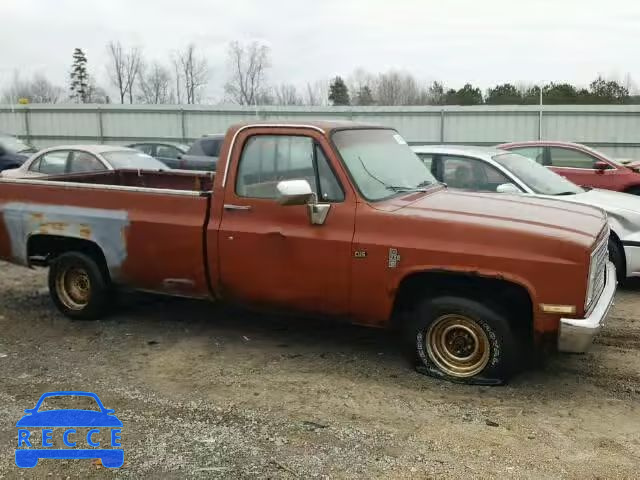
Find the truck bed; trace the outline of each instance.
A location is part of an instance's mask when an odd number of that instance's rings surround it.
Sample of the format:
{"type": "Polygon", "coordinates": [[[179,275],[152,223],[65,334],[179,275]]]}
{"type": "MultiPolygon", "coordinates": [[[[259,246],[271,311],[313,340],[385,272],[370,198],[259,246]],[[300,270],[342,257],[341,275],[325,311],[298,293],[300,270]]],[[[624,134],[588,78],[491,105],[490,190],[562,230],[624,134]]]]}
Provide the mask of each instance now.
{"type": "Polygon", "coordinates": [[[54,182],[66,182],[90,184],[115,187],[160,189],[165,190],[177,190],[207,193],[212,191],[215,174],[211,172],[204,172],[180,170],[162,171],[116,170],[103,172],[82,173],[43,177],[35,179],[27,179],[30,183],[36,180],[54,182]]]}
{"type": "Polygon", "coordinates": [[[116,171],[22,179],[0,179],[0,259],[26,265],[46,265],[48,260],[73,243],[76,247],[82,244],[89,248],[97,248],[113,282],[137,286],[145,290],[195,297],[209,297],[204,239],[204,233],[208,220],[213,178],[213,173],[190,171],[152,171],[121,170],[116,171]]]}

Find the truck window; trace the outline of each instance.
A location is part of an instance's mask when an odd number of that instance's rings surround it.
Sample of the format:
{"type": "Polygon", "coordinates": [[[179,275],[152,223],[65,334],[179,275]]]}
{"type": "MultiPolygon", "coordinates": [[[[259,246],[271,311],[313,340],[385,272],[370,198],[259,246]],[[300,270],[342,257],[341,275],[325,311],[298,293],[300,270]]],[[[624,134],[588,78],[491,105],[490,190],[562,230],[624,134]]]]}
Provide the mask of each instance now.
{"type": "Polygon", "coordinates": [[[314,191],[318,191],[313,164],[314,148],[313,140],[309,137],[294,136],[255,135],[249,138],[245,144],[239,164],[236,180],[236,193],[240,196],[258,198],[277,198],[276,186],[279,181],[294,179],[304,179],[308,181],[314,191]]]}
{"type": "Polygon", "coordinates": [[[327,202],[340,202],[344,200],[344,192],[334,173],[331,168],[327,159],[320,145],[315,144],[316,163],[318,174],[320,196],[319,200],[327,202]]]}

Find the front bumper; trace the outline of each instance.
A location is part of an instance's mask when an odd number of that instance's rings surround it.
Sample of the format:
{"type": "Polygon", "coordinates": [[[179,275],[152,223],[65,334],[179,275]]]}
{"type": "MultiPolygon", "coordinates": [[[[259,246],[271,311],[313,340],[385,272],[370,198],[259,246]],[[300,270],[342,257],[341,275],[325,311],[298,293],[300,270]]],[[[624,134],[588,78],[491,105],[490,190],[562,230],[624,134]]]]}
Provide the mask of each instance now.
{"type": "Polygon", "coordinates": [[[558,350],[562,352],[582,353],[586,351],[592,343],[594,338],[599,331],[613,303],[617,285],[615,268],[611,262],[607,262],[606,271],[606,284],[595,306],[587,317],[582,319],[561,318],[558,337],[558,350]]]}

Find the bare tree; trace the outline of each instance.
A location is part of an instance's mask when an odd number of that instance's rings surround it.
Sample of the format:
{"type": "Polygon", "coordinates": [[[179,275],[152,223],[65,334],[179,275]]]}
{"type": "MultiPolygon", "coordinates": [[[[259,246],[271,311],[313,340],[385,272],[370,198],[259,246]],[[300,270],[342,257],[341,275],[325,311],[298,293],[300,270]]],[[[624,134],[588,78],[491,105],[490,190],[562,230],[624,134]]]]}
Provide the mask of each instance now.
{"type": "Polygon", "coordinates": [[[293,85],[284,83],[279,85],[274,88],[275,96],[275,103],[278,105],[303,105],[302,98],[298,94],[296,87],[293,85]]]}
{"type": "Polygon", "coordinates": [[[375,96],[380,105],[422,105],[428,103],[429,95],[425,88],[419,86],[415,78],[409,73],[399,72],[392,70],[378,76],[375,96]]]}
{"type": "Polygon", "coordinates": [[[139,93],[138,98],[142,103],[155,104],[166,104],[172,102],[173,96],[171,89],[171,75],[169,70],[158,62],[154,62],[149,66],[142,65],[140,70],[139,79],[139,93]]]}
{"type": "Polygon", "coordinates": [[[328,106],[329,84],[329,80],[318,80],[312,83],[307,83],[304,101],[304,105],[315,106],[328,106]]]}
{"type": "Polygon", "coordinates": [[[2,103],[13,103],[20,99],[26,99],[30,103],[57,103],[63,95],[64,89],[51,83],[42,73],[36,73],[31,80],[23,80],[16,70],[11,84],[5,90],[2,94],[2,103]]]}
{"type": "Polygon", "coordinates": [[[232,100],[242,105],[256,105],[259,97],[264,95],[266,70],[270,67],[269,52],[268,46],[253,42],[245,46],[236,41],[229,44],[228,59],[230,72],[228,80],[225,86],[225,92],[230,96],[232,100]]]}
{"type": "Polygon", "coordinates": [[[182,81],[187,104],[194,104],[201,100],[202,88],[207,85],[208,77],[208,66],[206,59],[199,57],[196,53],[196,48],[194,44],[190,44],[182,51],[177,53],[175,62],[176,74],[176,85],[179,93],[180,89],[180,82],[182,81]]]}
{"type": "Polygon", "coordinates": [[[371,98],[376,89],[376,77],[362,68],[357,68],[347,80],[348,91],[352,93],[352,105],[371,105],[373,102],[373,98],[371,98]]]}
{"type": "Polygon", "coordinates": [[[142,62],[140,49],[134,47],[127,51],[124,50],[120,42],[110,42],[107,46],[109,57],[109,62],[107,68],[112,84],[118,89],[121,103],[124,103],[125,98],[128,94],[130,104],[133,103],[134,86],[140,71],[140,67],[142,62]]]}

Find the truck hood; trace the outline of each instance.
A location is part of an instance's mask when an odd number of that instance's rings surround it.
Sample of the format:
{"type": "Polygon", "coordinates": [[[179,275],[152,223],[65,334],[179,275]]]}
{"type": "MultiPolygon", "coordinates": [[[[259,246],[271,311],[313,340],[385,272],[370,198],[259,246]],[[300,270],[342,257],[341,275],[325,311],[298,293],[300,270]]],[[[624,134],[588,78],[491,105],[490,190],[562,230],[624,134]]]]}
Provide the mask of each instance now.
{"type": "Polygon", "coordinates": [[[498,228],[508,228],[533,230],[543,235],[564,237],[589,246],[593,244],[605,225],[605,215],[602,210],[586,205],[547,198],[539,198],[531,196],[453,191],[443,189],[426,195],[419,194],[393,199],[380,206],[383,210],[395,210],[399,214],[430,218],[443,216],[452,221],[475,223],[480,222],[485,225],[493,224],[498,228]]]}

